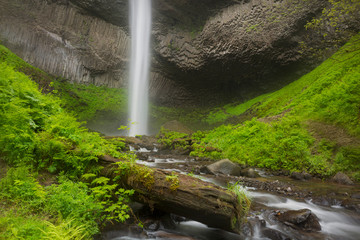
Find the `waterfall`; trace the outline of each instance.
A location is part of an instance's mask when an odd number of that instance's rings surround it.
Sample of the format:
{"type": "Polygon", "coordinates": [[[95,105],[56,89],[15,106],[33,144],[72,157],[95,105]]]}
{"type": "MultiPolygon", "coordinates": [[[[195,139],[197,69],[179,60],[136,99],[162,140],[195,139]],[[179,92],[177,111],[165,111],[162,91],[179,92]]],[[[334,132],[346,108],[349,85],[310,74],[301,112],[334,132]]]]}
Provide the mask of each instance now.
{"type": "Polygon", "coordinates": [[[151,16],[151,0],[129,0],[130,4],[130,20],[131,42],[130,80],[129,104],[130,110],[130,128],[129,135],[131,136],[147,134],[148,129],[148,82],[150,55],[151,16]]]}

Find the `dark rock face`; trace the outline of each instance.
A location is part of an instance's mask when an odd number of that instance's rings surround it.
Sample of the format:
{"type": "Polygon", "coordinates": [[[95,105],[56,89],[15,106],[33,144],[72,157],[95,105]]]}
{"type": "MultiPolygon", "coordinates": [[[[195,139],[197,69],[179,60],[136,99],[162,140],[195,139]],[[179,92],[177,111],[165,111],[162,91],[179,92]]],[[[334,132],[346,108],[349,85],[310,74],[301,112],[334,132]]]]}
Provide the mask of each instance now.
{"type": "Polygon", "coordinates": [[[277,216],[279,221],[284,223],[285,224],[290,226],[308,231],[318,231],[322,230],[320,225],[319,220],[316,215],[311,212],[311,210],[307,209],[303,209],[301,210],[291,210],[281,213],[279,213],[275,216],[277,216]]]}
{"type": "Polygon", "coordinates": [[[4,45],[31,64],[52,74],[80,83],[102,85],[107,85],[111,87],[123,87],[127,85],[126,79],[127,57],[129,42],[129,38],[125,31],[119,27],[108,23],[101,19],[88,14],[83,10],[76,7],[66,0],[56,1],[34,0],[30,1],[24,0],[0,0],[0,39],[4,45]]]}
{"type": "MultiPolygon", "coordinates": [[[[179,0],[173,1],[153,0],[153,54],[150,87],[150,96],[155,103],[166,105],[191,104],[211,104],[232,99],[245,100],[284,85],[303,73],[307,57],[299,53],[299,42],[304,39],[304,24],[322,10],[326,1],[320,0],[308,1],[246,0],[240,1],[226,0],[222,1],[214,0],[179,0]]],[[[128,54],[129,50],[128,0],[121,0],[0,0],[0,40],[13,51],[30,63],[52,74],[61,76],[74,82],[91,83],[113,87],[125,87],[127,83],[128,54]]]]}

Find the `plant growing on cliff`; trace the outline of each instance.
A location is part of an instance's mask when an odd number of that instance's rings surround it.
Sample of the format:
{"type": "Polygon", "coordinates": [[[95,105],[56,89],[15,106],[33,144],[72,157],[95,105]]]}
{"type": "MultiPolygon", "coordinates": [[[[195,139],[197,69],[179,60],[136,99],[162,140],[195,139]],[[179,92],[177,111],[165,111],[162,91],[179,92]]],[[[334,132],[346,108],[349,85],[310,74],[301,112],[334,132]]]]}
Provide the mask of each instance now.
{"type": "MultiPolygon", "coordinates": [[[[314,48],[310,45],[308,45],[307,41],[301,43],[303,51],[310,51],[316,56],[322,58],[327,55],[328,52],[332,53],[334,49],[338,49],[343,44],[353,36],[358,33],[360,24],[360,0],[328,0],[328,5],[323,10],[320,16],[314,18],[305,25],[305,27],[308,31],[308,38],[312,41],[315,39],[319,39],[316,45],[318,46],[314,48]]],[[[314,45],[313,41],[312,45],[314,45]]]]}

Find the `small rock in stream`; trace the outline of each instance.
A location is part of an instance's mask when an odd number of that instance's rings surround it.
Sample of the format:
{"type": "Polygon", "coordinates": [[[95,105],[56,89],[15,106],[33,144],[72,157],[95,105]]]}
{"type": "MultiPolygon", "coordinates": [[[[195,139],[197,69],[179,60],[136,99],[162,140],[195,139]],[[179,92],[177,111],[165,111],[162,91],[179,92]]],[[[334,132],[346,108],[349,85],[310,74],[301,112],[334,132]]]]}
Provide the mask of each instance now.
{"type": "Polygon", "coordinates": [[[262,235],[272,240],[290,240],[293,239],[283,233],[275,229],[268,228],[264,228],[262,231],[262,235]]]}

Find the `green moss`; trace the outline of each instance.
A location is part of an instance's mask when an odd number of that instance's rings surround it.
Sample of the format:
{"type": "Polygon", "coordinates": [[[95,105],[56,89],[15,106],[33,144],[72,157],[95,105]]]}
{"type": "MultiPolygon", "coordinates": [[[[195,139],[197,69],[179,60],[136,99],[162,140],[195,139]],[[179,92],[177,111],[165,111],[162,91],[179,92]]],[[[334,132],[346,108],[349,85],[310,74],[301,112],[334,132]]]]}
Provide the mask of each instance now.
{"type": "Polygon", "coordinates": [[[127,182],[139,182],[143,184],[149,191],[151,190],[155,182],[154,174],[154,170],[145,166],[143,166],[136,164],[134,160],[130,161],[125,161],[117,162],[116,165],[118,166],[118,170],[116,172],[120,178],[125,177],[127,182]]]}
{"type": "Polygon", "coordinates": [[[173,172],[172,171],[171,175],[167,175],[165,180],[170,183],[170,190],[172,191],[176,191],[179,186],[179,180],[178,175],[177,175],[173,172]]]}
{"type": "Polygon", "coordinates": [[[62,106],[68,110],[76,114],[80,120],[90,120],[94,118],[98,112],[104,111],[111,112],[116,116],[121,114],[126,116],[127,108],[127,90],[120,88],[110,88],[105,86],[101,86],[78,84],[73,84],[65,82],[57,81],[52,82],[52,86],[55,90],[56,95],[62,99],[62,106]]]}

